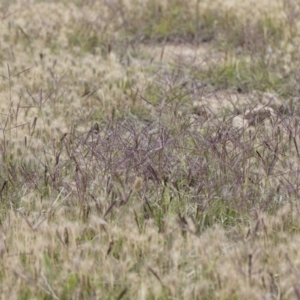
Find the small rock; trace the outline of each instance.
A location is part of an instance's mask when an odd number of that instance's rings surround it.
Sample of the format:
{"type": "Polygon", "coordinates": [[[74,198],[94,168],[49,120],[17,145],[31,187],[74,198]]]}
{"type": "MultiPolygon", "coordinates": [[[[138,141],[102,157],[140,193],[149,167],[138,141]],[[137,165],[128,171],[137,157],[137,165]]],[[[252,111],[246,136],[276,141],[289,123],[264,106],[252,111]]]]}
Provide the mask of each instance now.
{"type": "Polygon", "coordinates": [[[240,129],[243,129],[248,127],[249,125],[248,120],[244,118],[240,115],[237,116],[236,116],[232,119],[232,123],[233,127],[240,129]]]}

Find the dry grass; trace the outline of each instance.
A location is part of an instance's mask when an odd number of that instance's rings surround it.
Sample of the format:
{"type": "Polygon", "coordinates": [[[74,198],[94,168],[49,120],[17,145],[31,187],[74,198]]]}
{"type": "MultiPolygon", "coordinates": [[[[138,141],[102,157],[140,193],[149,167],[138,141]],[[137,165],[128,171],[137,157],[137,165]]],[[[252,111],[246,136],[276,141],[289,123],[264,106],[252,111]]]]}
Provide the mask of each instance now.
{"type": "Polygon", "coordinates": [[[259,10],[253,1],[186,1],[182,0],[114,1],[103,0],[43,1],[16,0],[1,2],[0,129],[0,227],[0,294],[2,299],[300,299],[300,257],[298,251],[300,243],[299,195],[300,150],[299,129],[299,17],[300,7],[297,1],[259,1],[259,10]]]}

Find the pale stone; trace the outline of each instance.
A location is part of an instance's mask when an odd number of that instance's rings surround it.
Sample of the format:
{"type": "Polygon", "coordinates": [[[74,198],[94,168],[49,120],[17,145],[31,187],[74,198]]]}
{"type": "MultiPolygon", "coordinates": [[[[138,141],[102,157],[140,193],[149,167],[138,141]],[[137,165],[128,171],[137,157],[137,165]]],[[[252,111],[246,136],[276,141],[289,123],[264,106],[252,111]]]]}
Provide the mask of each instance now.
{"type": "Polygon", "coordinates": [[[236,116],[232,119],[232,123],[233,127],[240,129],[243,129],[248,127],[249,126],[248,121],[248,120],[244,118],[240,115],[237,115],[239,116],[236,116]]]}

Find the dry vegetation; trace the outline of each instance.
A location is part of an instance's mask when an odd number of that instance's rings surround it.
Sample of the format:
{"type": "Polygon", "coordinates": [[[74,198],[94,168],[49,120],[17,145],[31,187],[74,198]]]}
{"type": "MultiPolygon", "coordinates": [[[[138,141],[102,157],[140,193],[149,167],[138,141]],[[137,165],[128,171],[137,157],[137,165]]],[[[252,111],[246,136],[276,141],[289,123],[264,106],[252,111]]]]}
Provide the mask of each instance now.
{"type": "Polygon", "coordinates": [[[297,0],[258,1],[176,0],[82,0],[62,1],[15,0],[1,1],[0,130],[0,263],[0,299],[285,299],[300,299],[300,224],[299,211],[300,141],[299,136],[300,80],[300,6],[297,0]]]}

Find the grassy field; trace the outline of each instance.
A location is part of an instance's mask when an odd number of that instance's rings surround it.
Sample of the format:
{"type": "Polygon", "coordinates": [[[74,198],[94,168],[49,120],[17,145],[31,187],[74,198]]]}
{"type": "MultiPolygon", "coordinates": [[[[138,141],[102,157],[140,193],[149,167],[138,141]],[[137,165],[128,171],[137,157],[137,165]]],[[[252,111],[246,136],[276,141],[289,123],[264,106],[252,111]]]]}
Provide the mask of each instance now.
{"type": "Polygon", "coordinates": [[[300,84],[300,3],[295,0],[244,1],[232,0],[65,0],[42,1],[15,0],[0,2],[1,27],[0,56],[0,299],[7,299],[221,299],[300,299],[300,225],[299,210],[300,188],[300,84]]]}

